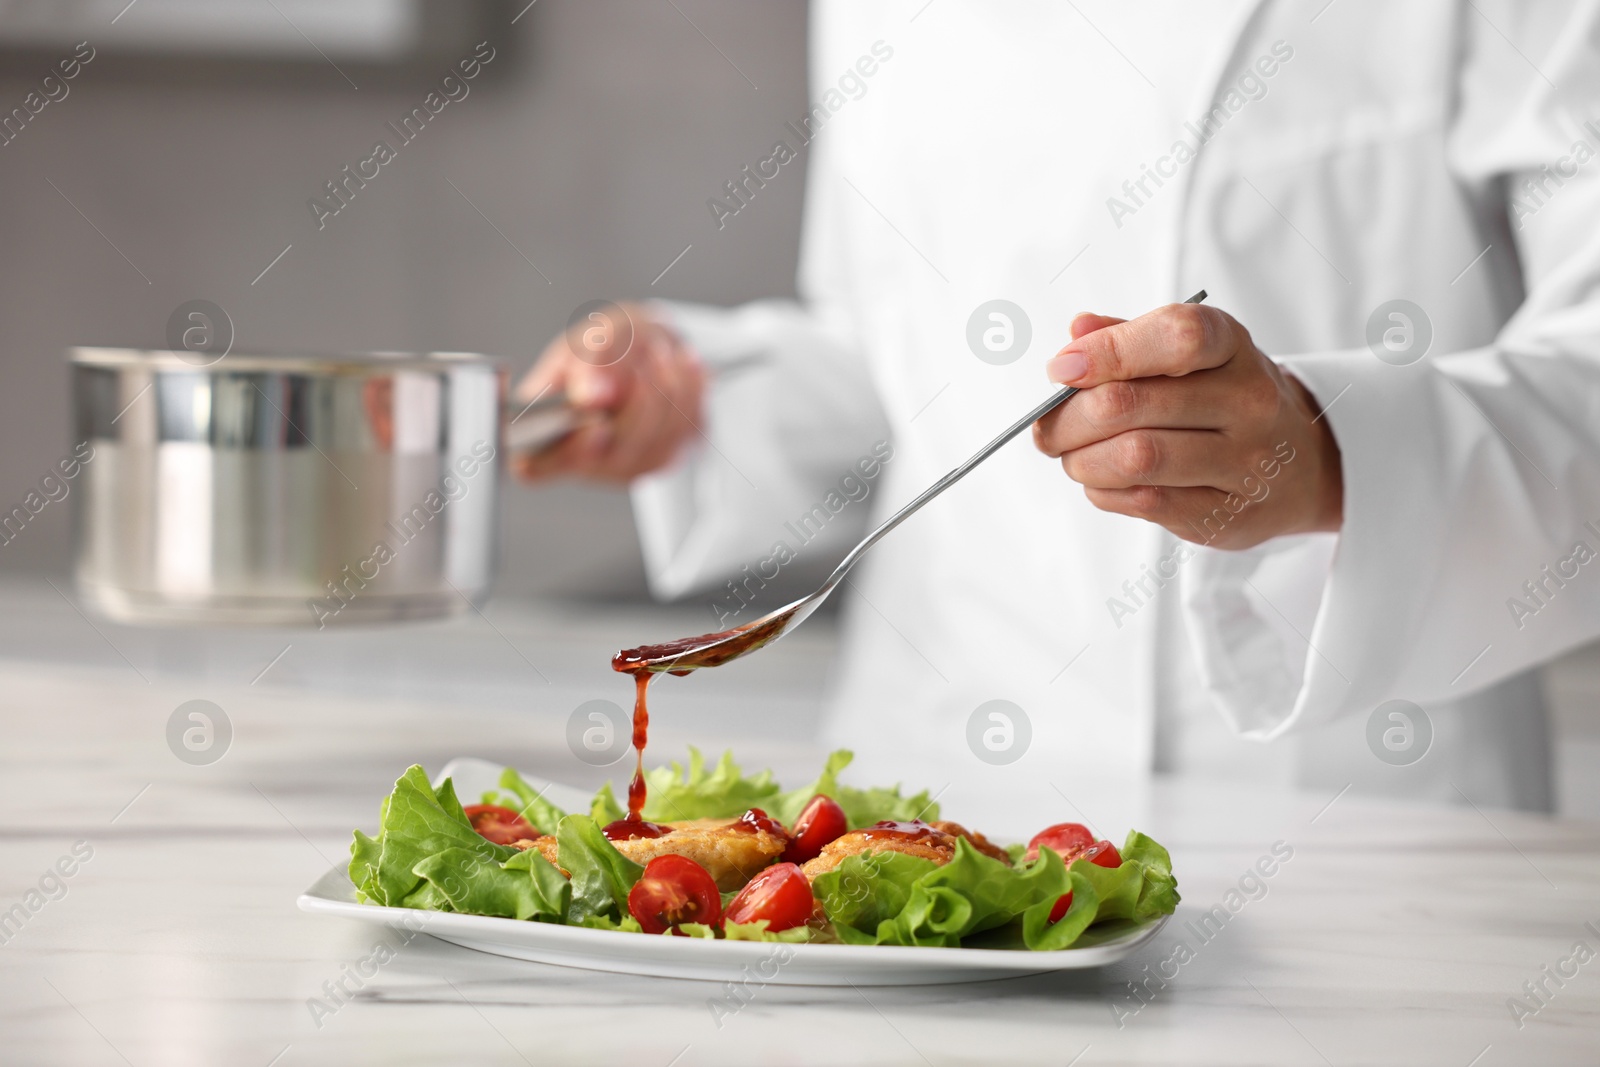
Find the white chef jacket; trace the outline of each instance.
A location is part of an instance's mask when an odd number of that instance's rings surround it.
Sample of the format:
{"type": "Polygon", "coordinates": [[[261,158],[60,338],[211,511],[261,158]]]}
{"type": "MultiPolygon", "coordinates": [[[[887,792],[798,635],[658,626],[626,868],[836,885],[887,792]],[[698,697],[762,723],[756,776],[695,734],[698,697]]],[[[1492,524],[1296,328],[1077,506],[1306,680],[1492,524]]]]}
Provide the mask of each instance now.
{"type": "MultiPolygon", "coordinates": [[[[711,367],[741,363],[713,385],[705,440],[633,491],[652,588],[662,597],[719,596],[787,546],[800,564],[831,566],[869,518],[883,519],[1048,393],[1041,363],[1065,342],[1077,311],[1133,316],[1203,288],[1315,394],[1341,448],[1345,499],[1340,533],[1276,539],[1244,553],[1197,547],[1174,563],[1175,540],[1157,526],[1095,510],[1054,462],[1016,441],[875,548],[844,589],[843,648],[827,732],[875,767],[976,792],[1027,779],[1068,797],[1075,783],[1133,781],[1158,768],[1543,809],[1550,797],[1543,705],[1530,668],[1600,633],[1600,561],[1578,563],[1580,543],[1600,553],[1600,23],[1595,2],[1092,3],[824,2],[814,5],[811,121],[781,131],[808,169],[800,303],[768,301],[729,310],[677,304],[665,310],[711,367]],[[1402,768],[1377,760],[1368,744],[1368,717],[1393,698],[1425,706],[1435,736],[1426,757],[1402,768]],[[1032,736],[1017,763],[999,769],[972,757],[968,729],[976,709],[995,699],[1023,708],[1032,736]],[[968,347],[969,317],[997,297],[1024,309],[1033,339],[1022,359],[995,366],[968,347]],[[869,493],[807,543],[794,533],[880,439],[893,447],[869,493]],[[1375,340],[1396,328],[1426,354],[1406,365],[1375,340]],[[1410,300],[1422,313],[1389,318],[1392,300],[1410,300]]],[[[762,208],[759,184],[745,181],[741,196],[707,212],[722,227],[762,208]]]]}

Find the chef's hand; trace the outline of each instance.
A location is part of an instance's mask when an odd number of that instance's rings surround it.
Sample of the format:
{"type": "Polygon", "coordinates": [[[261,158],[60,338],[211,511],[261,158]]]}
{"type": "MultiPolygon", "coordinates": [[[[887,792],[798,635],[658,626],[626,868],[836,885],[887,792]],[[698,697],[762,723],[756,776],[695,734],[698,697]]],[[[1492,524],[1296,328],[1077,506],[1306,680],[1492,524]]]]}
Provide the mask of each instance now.
{"type": "Polygon", "coordinates": [[[1130,321],[1088,314],[1078,316],[1071,325],[1072,340],[1045,367],[1051,380],[1084,390],[1034,424],[1034,443],[1047,455],[1059,457],[1066,475],[1085,486],[1086,498],[1099,509],[1156,522],[1183,540],[1232,549],[1248,548],[1280,535],[1340,529],[1343,490],[1339,448],[1311,393],[1256,348],[1245,328],[1226,313],[1204,305],[1175,303],[1130,321]]]}
{"type": "Polygon", "coordinates": [[[515,452],[509,461],[515,474],[527,482],[565,475],[621,484],[667,465],[700,427],[705,378],[700,360],[672,330],[639,305],[615,305],[553,339],[529,373],[518,384],[513,394],[520,407],[550,392],[563,391],[583,416],[580,426],[557,443],[537,453],[515,452]],[[619,307],[628,321],[613,321],[619,307]]]}

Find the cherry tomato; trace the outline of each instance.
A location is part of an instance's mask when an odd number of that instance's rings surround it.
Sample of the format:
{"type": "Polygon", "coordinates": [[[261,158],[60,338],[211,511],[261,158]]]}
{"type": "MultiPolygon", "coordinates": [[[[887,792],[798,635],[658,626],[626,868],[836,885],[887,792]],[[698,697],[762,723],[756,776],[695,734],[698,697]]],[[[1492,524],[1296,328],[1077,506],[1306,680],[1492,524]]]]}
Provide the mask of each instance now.
{"type": "Polygon", "coordinates": [[[1064,917],[1071,906],[1074,894],[1070,891],[1058,898],[1049,913],[1048,922],[1054,924],[1064,917]]]}
{"type": "Polygon", "coordinates": [[[1085,859],[1096,865],[1108,868],[1118,868],[1122,863],[1122,859],[1118,850],[1109,840],[1102,839],[1075,858],[1080,859],[1085,859]]]}
{"type": "Polygon", "coordinates": [[[795,863],[781,862],[760,872],[744,887],[727,907],[724,918],[730,923],[749,923],[764,919],[768,921],[768,931],[775,932],[804,925],[812,916],[816,904],[807,879],[795,863]]]}
{"type": "Polygon", "coordinates": [[[791,843],[781,857],[784,862],[800,864],[819,856],[823,847],[845,833],[848,828],[846,817],[841,807],[827,795],[817,794],[805,807],[794,824],[791,843]]]}
{"type": "Polygon", "coordinates": [[[650,860],[628,897],[629,911],[640,924],[645,933],[658,934],[684,923],[700,923],[716,926],[721,920],[721,897],[714,879],[703,867],[686,857],[668,853],[650,860]]]}
{"type": "Polygon", "coordinates": [[[1029,861],[1036,859],[1041,847],[1048,847],[1061,855],[1068,864],[1081,853],[1092,847],[1095,841],[1094,835],[1084,825],[1077,823],[1063,823],[1048,827],[1037,834],[1030,840],[1025,859],[1029,861]]]}
{"type": "Polygon", "coordinates": [[[540,832],[518,812],[501,806],[488,804],[467,805],[463,810],[474,830],[482,837],[497,844],[508,845],[519,840],[537,838],[540,832]]]}

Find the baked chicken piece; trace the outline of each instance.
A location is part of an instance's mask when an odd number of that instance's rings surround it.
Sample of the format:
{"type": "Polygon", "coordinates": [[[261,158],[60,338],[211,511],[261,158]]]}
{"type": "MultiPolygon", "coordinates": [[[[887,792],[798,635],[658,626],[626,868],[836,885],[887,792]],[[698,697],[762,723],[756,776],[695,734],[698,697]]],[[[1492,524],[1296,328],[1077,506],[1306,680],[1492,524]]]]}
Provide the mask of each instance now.
{"type": "Polygon", "coordinates": [[[953,859],[957,838],[964,838],[978,851],[1009,865],[1010,860],[1007,854],[989,841],[984,835],[970,831],[955,822],[940,821],[930,824],[915,822],[885,824],[848,832],[826,845],[817,857],[803,865],[802,871],[809,880],[834,869],[848,856],[871,852],[898,852],[930,860],[941,865],[953,859]]]}
{"type": "MultiPolygon", "coordinates": [[[[684,856],[706,869],[723,893],[740,889],[756,874],[776,860],[786,849],[789,839],[775,823],[772,828],[754,825],[742,819],[704,819],[663,823],[670,831],[659,837],[630,837],[613,839],[612,844],[625,856],[639,864],[646,864],[657,856],[672,854],[684,856]]],[[[559,869],[557,838],[547,835],[512,843],[519,850],[534,848],[559,869]]]]}

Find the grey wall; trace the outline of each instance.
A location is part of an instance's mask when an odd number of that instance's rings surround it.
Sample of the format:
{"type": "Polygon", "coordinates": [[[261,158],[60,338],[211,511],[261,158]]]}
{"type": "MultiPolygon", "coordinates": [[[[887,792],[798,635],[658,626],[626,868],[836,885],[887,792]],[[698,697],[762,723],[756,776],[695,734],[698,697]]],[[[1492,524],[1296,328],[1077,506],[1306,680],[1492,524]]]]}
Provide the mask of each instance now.
{"type": "MultiPolygon", "coordinates": [[[[414,86],[350,86],[333,68],[299,68],[278,78],[217,81],[123,73],[93,63],[0,154],[0,504],[9,509],[70,444],[63,348],[76,343],[163,347],[167,316],[179,303],[198,296],[222,305],[236,323],[236,350],[474,350],[505,356],[520,372],[581,302],[601,296],[667,296],[727,303],[792,292],[803,178],[773,184],[726,230],[718,232],[704,201],[779,135],[783,121],[804,110],[804,0],[619,0],[541,0],[512,26],[520,2],[505,6],[496,78],[481,77],[319,232],[305,202],[342,168],[368,155],[385,124],[419,103],[434,79],[418,76],[414,86]],[[689,244],[690,252],[654,287],[650,281],[689,244]],[[257,284],[250,281],[291,242],[293,247],[257,284]],[[448,183],[453,182],[504,234],[503,238],[448,183]],[[549,277],[542,279],[505,238],[549,277]]],[[[509,492],[502,591],[640,595],[641,572],[626,499],[616,491],[562,486],[509,492]]],[[[67,508],[51,506],[0,554],[0,569],[65,573],[69,558],[67,508]]],[[[47,70],[13,61],[0,71],[0,110],[9,111],[47,70]]]]}

